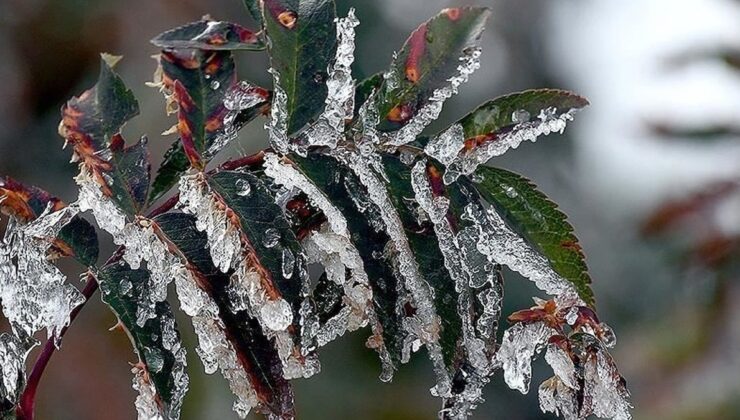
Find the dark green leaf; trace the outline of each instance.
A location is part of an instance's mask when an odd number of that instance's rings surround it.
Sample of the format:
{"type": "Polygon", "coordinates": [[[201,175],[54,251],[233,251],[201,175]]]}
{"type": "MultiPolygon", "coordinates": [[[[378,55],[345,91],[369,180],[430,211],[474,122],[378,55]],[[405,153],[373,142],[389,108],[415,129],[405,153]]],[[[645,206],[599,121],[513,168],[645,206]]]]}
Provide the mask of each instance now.
{"type": "Polygon", "coordinates": [[[146,206],[150,179],[150,171],[149,154],[145,137],[134,145],[121,149],[111,146],[111,157],[112,169],[108,174],[112,182],[108,182],[114,201],[118,203],[122,210],[130,215],[137,214],[146,206]]]}
{"type": "Polygon", "coordinates": [[[437,16],[418,27],[411,35],[399,52],[397,58],[392,65],[391,71],[398,80],[394,87],[388,80],[384,81],[378,93],[377,102],[381,122],[380,129],[385,132],[400,129],[430,99],[434,90],[449,85],[448,79],[457,73],[457,68],[460,64],[460,58],[466,49],[476,46],[490,12],[488,8],[472,7],[446,9],[437,16]]]}
{"type": "Polygon", "coordinates": [[[70,252],[72,257],[85,266],[90,267],[95,266],[97,262],[99,250],[98,237],[95,228],[85,220],[79,217],[75,217],[67,225],[62,228],[57,236],[57,240],[54,244],[57,248],[62,244],[65,252],[70,252]]]}
{"type": "Polygon", "coordinates": [[[260,4],[260,0],[243,0],[245,6],[251,15],[259,25],[262,25],[262,13],[260,4]]]}
{"type": "Polygon", "coordinates": [[[259,410],[267,414],[275,415],[281,418],[294,414],[292,388],[289,382],[283,378],[281,364],[273,343],[264,335],[258,321],[246,311],[233,311],[228,297],[229,274],[221,273],[214,265],[209,254],[206,234],[197,230],[194,216],[178,213],[167,213],[156,217],[154,221],[169,242],[192,265],[188,268],[201,280],[198,286],[208,294],[217,305],[227,339],[231,342],[238,354],[238,358],[249,378],[252,386],[255,390],[262,405],[259,410]]]}
{"type": "Polygon", "coordinates": [[[475,185],[482,197],[493,206],[510,226],[548,259],[554,271],[573,284],[584,301],[592,307],[595,303],[593,293],[590,287],[591,280],[580,244],[573,233],[573,227],[567,222],[567,218],[550,199],[536,188],[529,180],[517,174],[502,169],[482,166],[475,173],[483,177],[483,181],[475,185]]]}
{"type": "Polygon", "coordinates": [[[156,317],[148,320],[141,327],[137,323],[137,310],[139,301],[146,299],[145,294],[149,293],[149,272],[143,269],[134,270],[124,263],[115,263],[105,267],[95,274],[101,288],[103,301],[109,305],[128,332],[140,361],[156,391],[158,404],[164,418],[178,418],[183,396],[187,389],[187,375],[185,371],[185,353],[170,306],[167,302],[158,302],[155,307],[156,317]]]}
{"type": "Polygon", "coordinates": [[[355,95],[355,100],[354,98],[355,106],[354,115],[357,115],[361,107],[369,98],[374,91],[380,87],[383,81],[383,73],[377,73],[356,84],[355,95]]]}
{"type": "Polygon", "coordinates": [[[323,110],[327,93],[326,80],[328,75],[326,70],[334,57],[336,49],[336,30],[334,21],[336,14],[334,2],[330,0],[263,0],[263,13],[265,30],[269,40],[268,47],[272,67],[279,73],[280,86],[287,96],[287,129],[289,135],[301,129],[323,110]]]}
{"type": "Polygon", "coordinates": [[[226,50],[262,50],[266,47],[257,34],[237,24],[229,22],[206,19],[189,23],[165,32],[151,40],[152,44],[160,48],[175,49],[226,50]]]}

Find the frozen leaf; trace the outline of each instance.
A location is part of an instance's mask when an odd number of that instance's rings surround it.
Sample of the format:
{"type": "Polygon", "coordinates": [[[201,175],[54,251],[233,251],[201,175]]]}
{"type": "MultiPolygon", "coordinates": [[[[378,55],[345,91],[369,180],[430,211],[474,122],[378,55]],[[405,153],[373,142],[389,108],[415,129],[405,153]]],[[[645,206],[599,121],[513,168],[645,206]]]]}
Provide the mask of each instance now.
{"type": "Polygon", "coordinates": [[[189,23],[165,32],[151,40],[152,44],[163,49],[188,49],[211,50],[263,50],[265,46],[261,38],[255,33],[235,23],[204,19],[199,21],[189,23]]]}
{"type": "Polygon", "coordinates": [[[460,149],[459,153],[454,159],[448,156],[442,161],[449,167],[444,180],[449,184],[459,176],[472,174],[478,166],[485,163],[493,157],[501,155],[511,148],[517,148],[523,141],[535,141],[541,136],[563,131],[575,112],[588,105],[588,101],[582,97],[566,91],[547,89],[540,89],[511,94],[494,99],[480,106],[446,131],[431,139],[427,149],[439,148],[436,144],[441,143],[460,149]],[[456,125],[462,126],[462,132],[456,125]]]}
{"type": "Polygon", "coordinates": [[[186,371],[186,354],[169,304],[165,302],[157,303],[155,309],[156,317],[149,319],[142,325],[138,321],[139,303],[149,291],[149,273],[141,269],[135,271],[122,262],[110,265],[95,273],[102,292],[102,299],[112,308],[130,338],[140,362],[133,367],[134,377],[133,384],[139,395],[136,400],[137,411],[140,419],[178,419],[184,396],[187,391],[189,381],[186,371]]]}
{"type": "Polygon", "coordinates": [[[243,0],[243,2],[248,11],[258,24],[262,25],[262,17],[261,4],[260,0],[243,0]]]}
{"type": "Polygon", "coordinates": [[[395,143],[412,141],[430,121],[438,115],[444,100],[454,94],[457,88],[477,66],[477,43],[490,12],[488,8],[464,7],[446,9],[438,15],[420,26],[413,32],[395,58],[378,93],[377,105],[381,119],[380,130],[385,132],[397,130],[410,123],[413,117],[418,116],[413,126],[400,136],[395,143]]]}
{"type": "Polygon", "coordinates": [[[213,263],[206,250],[208,242],[207,236],[198,230],[194,216],[178,213],[168,213],[156,217],[154,221],[170,245],[171,251],[182,258],[180,274],[175,278],[179,298],[183,310],[192,317],[199,340],[198,352],[208,374],[220,369],[237,398],[234,407],[240,416],[246,416],[252,407],[263,413],[281,418],[293,416],[293,393],[290,384],[283,378],[281,363],[274,345],[263,332],[256,318],[247,310],[234,308],[230,293],[230,276],[221,272],[213,263]]]}
{"type": "Polygon", "coordinates": [[[575,287],[581,299],[592,307],[595,303],[593,293],[590,287],[591,281],[580,244],[573,232],[573,227],[568,223],[567,218],[558,208],[556,204],[551,201],[528,180],[520,175],[498,168],[480,167],[476,173],[482,176],[483,180],[475,186],[485,201],[491,204],[511,228],[547,259],[552,269],[575,287]]]}
{"type": "Polygon", "coordinates": [[[287,136],[293,134],[301,129],[321,112],[328,92],[326,81],[328,76],[327,70],[334,57],[337,46],[335,21],[336,15],[334,2],[329,0],[262,0],[264,25],[268,42],[268,49],[272,68],[280,77],[275,84],[275,92],[279,88],[285,95],[285,127],[287,136]]]}
{"type": "Polygon", "coordinates": [[[518,390],[525,395],[528,391],[531,379],[531,368],[532,358],[540,352],[549,338],[558,333],[543,322],[529,323],[517,323],[504,332],[503,340],[496,356],[496,360],[503,367],[505,383],[511,388],[518,390]]]}

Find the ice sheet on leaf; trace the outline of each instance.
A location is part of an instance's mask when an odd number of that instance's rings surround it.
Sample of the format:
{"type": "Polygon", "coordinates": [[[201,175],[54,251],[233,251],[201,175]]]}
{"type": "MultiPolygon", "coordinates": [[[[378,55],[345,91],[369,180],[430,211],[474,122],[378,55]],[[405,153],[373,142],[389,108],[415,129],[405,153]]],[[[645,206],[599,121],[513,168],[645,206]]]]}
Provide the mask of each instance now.
{"type": "Polygon", "coordinates": [[[572,302],[585,306],[573,285],[567,280],[554,271],[546,258],[535,250],[521,237],[508,227],[500,215],[492,208],[485,209],[478,203],[472,203],[467,206],[463,217],[473,222],[478,230],[479,235],[478,250],[489,258],[491,262],[505,265],[534,282],[538,288],[561,300],[572,302]]]}
{"type": "Polygon", "coordinates": [[[352,118],[354,107],[355,84],[351,72],[351,66],[354,60],[355,40],[355,28],[359,23],[352,7],[347,17],[335,19],[337,27],[337,49],[334,61],[328,68],[328,78],[326,83],[328,92],[325,102],[325,108],[315,124],[308,128],[305,134],[309,146],[327,146],[331,148],[335,148],[343,136],[346,120],[352,118]]]}
{"type": "Polygon", "coordinates": [[[460,86],[468,81],[470,75],[480,67],[480,61],[481,49],[478,47],[470,47],[465,49],[459,59],[460,63],[457,68],[457,73],[448,80],[448,85],[434,90],[431,97],[428,101],[416,114],[410,121],[399,130],[393,133],[386,143],[391,146],[400,146],[415,141],[416,139],[429,124],[438,119],[446,100],[457,94],[460,86]]]}
{"type": "Polygon", "coordinates": [[[26,224],[21,224],[11,217],[0,247],[0,298],[4,315],[10,322],[14,329],[19,329],[29,336],[45,328],[49,337],[58,337],[61,329],[68,325],[70,312],[84,301],[82,294],[74,287],[66,283],[66,276],[49,260],[48,251],[59,232],[79,211],[73,204],[53,213],[50,206],[36,219],[26,224]]]}
{"type": "Polygon", "coordinates": [[[504,332],[503,340],[496,356],[496,360],[503,367],[505,383],[511,388],[519,391],[524,394],[528,392],[531,379],[531,368],[532,358],[540,352],[549,338],[558,333],[554,329],[541,322],[527,323],[517,323],[504,332]]]}
{"type": "Polygon", "coordinates": [[[287,111],[287,95],[280,84],[280,74],[276,69],[272,68],[268,71],[273,77],[273,96],[270,121],[264,126],[268,133],[271,146],[281,153],[287,153],[289,150],[289,141],[287,133],[287,122],[288,118],[287,111]]]}
{"type": "MultiPolygon", "coordinates": [[[[511,130],[500,134],[496,137],[468,151],[464,150],[454,159],[445,158],[448,169],[445,175],[445,184],[451,184],[461,175],[471,175],[478,166],[485,163],[495,156],[500,156],[510,149],[516,149],[522,142],[529,141],[534,142],[541,136],[546,136],[552,133],[563,133],[569,121],[572,121],[575,110],[559,113],[556,107],[542,109],[536,119],[532,120],[520,118],[513,118],[520,120],[511,130]]],[[[454,147],[465,142],[464,133],[459,130],[443,132],[429,144],[440,144],[436,146],[429,146],[434,150],[444,144],[454,147]]]]}
{"type": "Polygon", "coordinates": [[[576,390],[564,384],[559,377],[552,377],[541,384],[538,390],[538,395],[540,410],[544,413],[552,413],[569,420],[576,420],[580,419],[578,407],[577,395],[576,390]]]}
{"type": "Polygon", "coordinates": [[[18,335],[7,333],[0,334],[0,373],[2,373],[2,378],[0,378],[0,404],[4,405],[15,405],[25,383],[25,365],[26,359],[30,351],[36,344],[35,340],[20,331],[18,335]]]}
{"type": "Polygon", "coordinates": [[[241,81],[230,89],[225,95],[224,100],[224,106],[227,111],[223,119],[223,126],[209,147],[206,153],[208,157],[212,157],[237,138],[239,126],[236,123],[237,118],[241,112],[249,109],[265,101],[264,90],[245,81],[241,81]]]}
{"type": "Polygon", "coordinates": [[[626,420],[631,419],[629,398],[629,394],[625,388],[620,375],[611,356],[602,346],[596,352],[591,354],[584,367],[584,409],[587,409],[595,415],[602,418],[610,418],[618,420],[626,420]]]}

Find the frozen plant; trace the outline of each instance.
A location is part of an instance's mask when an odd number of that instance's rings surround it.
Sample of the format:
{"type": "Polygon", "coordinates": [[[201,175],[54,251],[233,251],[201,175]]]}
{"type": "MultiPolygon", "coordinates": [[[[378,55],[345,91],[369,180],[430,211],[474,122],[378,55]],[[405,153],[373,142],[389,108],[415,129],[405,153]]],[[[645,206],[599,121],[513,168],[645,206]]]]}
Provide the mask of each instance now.
{"type": "Polygon", "coordinates": [[[530,388],[533,358],[543,353],[555,376],[539,385],[540,409],[574,420],[590,416],[629,419],[629,395],[608,348],[615,344],[614,332],[597,317],[585,259],[564,215],[523,176],[482,164],[523,142],[561,130],[588,101],[570,92],[546,89],[516,93],[489,101],[436,135],[424,132],[439,116],[446,100],[457,93],[480,65],[480,38],[490,10],[478,7],[448,8],[418,27],[392,59],[391,67],[364,81],[352,77],[357,19],[352,9],[345,18],[336,15],[334,1],[247,0],[247,6],[262,27],[255,32],[233,23],[205,18],[163,33],[151,41],[161,49],[153,83],[164,95],[167,112],[177,119],[163,135],[178,134],[152,180],[146,136],[128,146],[120,129],[139,112],[137,101],[113,68],[120,58],[103,53],[98,83],[63,106],[60,133],[79,168],[77,200],[68,205],[44,191],[4,177],[0,181],[0,206],[9,219],[0,248],[0,297],[11,328],[0,337],[2,418],[32,419],[39,378],[70,323],[98,289],[130,339],[137,357],[132,370],[139,419],[178,419],[189,384],[186,354],[167,294],[173,281],[181,311],[190,317],[199,342],[195,350],[207,374],[221,373],[234,395],[234,411],[243,418],[253,410],[272,418],[288,419],[296,417],[291,379],[311,377],[320,371],[319,352],[323,346],[349,333],[368,334],[367,346],[377,351],[382,363],[381,380],[387,381],[422,348],[430,357],[436,380],[430,393],[442,399],[440,418],[465,419],[483,400],[483,388],[499,371],[510,388],[526,393],[530,388]],[[533,307],[509,315],[510,326],[497,341],[503,298],[503,265],[525,276],[548,296],[533,307]],[[271,147],[249,155],[226,156],[219,165],[212,164],[237,137],[241,128],[262,115],[271,147]],[[234,55],[267,50],[274,86],[268,89],[238,78],[234,55]],[[87,283],[81,292],[66,280],[54,263],[65,256],[80,262],[87,283]],[[47,329],[48,340],[27,377],[24,363],[39,330],[47,329]],[[119,248],[104,263],[98,260],[98,230],[108,233],[119,248]]]}

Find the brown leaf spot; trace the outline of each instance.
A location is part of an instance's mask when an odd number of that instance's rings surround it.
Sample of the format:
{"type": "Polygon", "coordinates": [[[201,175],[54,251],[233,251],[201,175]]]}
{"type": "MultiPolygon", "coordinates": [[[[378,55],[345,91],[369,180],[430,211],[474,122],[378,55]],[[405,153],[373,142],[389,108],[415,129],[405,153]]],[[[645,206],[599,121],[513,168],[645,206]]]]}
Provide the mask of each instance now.
{"type": "Polygon", "coordinates": [[[408,121],[413,115],[412,107],[407,104],[403,104],[395,107],[387,114],[387,119],[393,122],[404,123],[408,121]]]}
{"type": "Polygon", "coordinates": [[[297,15],[294,11],[286,11],[281,12],[278,16],[278,20],[280,24],[284,27],[288,29],[292,29],[295,27],[297,20],[297,15]]]}
{"type": "Polygon", "coordinates": [[[459,8],[448,8],[443,10],[443,13],[452,21],[456,21],[460,18],[461,14],[461,9],[459,8]]]}

